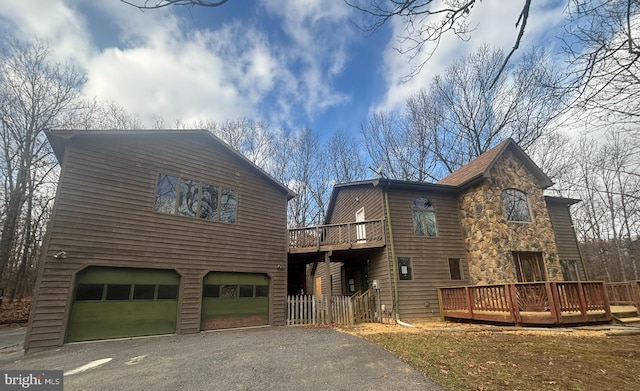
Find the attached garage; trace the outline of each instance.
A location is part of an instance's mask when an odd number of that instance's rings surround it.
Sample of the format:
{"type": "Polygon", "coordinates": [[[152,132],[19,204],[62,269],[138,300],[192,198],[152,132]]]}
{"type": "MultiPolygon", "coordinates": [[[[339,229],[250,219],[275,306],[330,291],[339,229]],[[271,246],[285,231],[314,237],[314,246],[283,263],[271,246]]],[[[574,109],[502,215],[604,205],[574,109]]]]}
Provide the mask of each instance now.
{"type": "Polygon", "coordinates": [[[201,330],[206,330],[265,325],[269,325],[269,278],[263,274],[214,272],[210,272],[203,280],[203,289],[201,323],[201,330]]]}
{"type": "Polygon", "coordinates": [[[66,338],[67,342],[172,333],[176,333],[176,325],[180,276],[173,270],[100,267],[91,266],[77,273],[73,302],[70,314],[66,338]]]}

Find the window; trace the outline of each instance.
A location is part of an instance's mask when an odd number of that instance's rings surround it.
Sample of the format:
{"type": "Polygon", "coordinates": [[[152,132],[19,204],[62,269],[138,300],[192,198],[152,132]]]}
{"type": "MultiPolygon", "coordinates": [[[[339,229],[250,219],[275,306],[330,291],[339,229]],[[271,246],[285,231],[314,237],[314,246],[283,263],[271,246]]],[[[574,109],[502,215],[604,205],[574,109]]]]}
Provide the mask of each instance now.
{"type": "Polygon", "coordinates": [[[157,299],[160,300],[173,300],[177,299],[178,295],[178,286],[176,285],[159,285],[158,288],[157,299]]]}
{"type": "Polygon", "coordinates": [[[156,285],[134,285],[133,300],[153,300],[155,296],[155,291],[156,285]]]}
{"type": "Polygon", "coordinates": [[[412,280],[412,274],[411,259],[407,257],[398,257],[398,265],[399,279],[402,280],[412,280]]]}
{"type": "Polygon", "coordinates": [[[130,284],[106,284],[106,292],[103,300],[103,292],[105,284],[78,284],[75,296],[75,301],[100,301],[104,300],[111,301],[117,300],[121,301],[138,300],[176,300],[178,297],[178,285],[163,285],[145,284],[135,285],[132,290],[130,284]]]}
{"type": "Polygon", "coordinates": [[[176,214],[176,206],[177,186],[178,178],[176,177],[163,174],[160,174],[158,180],[154,205],[154,211],[169,214],[176,214]]]}
{"type": "Polygon", "coordinates": [[[193,180],[168,175],[160,173],[158,179],[154,204],[154,212],[200,218],[205,220],[232,223],[236,223],[238,195],[236,191],[193,180]]]}
{"type": "Polygon", "coordinates": [[[255,288],[255,296],[258,297],[268,297],[269,291],[269,286],[267,285],[257,285],[255,288]]]}
{"type": "Polygon", "coordinates": [[[107,284],[107,290],[105,300],[129,300],[130,295],[131,285],[127,284],[107,284]]]}
{"type": "Polygon", "coordinates": [[[76,301],[98,301],[102,300],[103,286],[102,284],[79,284],[76,289],[76,293],[75,298],[76,301]]]}
{"type": "Polygon", "coordinates": [[[200,217],[207,220],[216,221],[218,218],[218,187],[211,185],[206,185],[206,184],[202,186],[202,196],[200,210],[200,217]]]}
{"type": "Polygon", "coordinates": [[[222,189],[221,193],[220,212],[220,221],[230,223],[235,223],[236,219],[237,197],[237,193],[234,191],[226,189],[222,189]]]}
{"type": "Polygon", "coordinates": [[[178,212],[180,215],[192,217],[196,216],[197,212],[197,208],[200,197],[199,189],[200,185],[197,181],[182,179],[180,183],[181,183],[181,187],[179,200],[178,207],[178,212]]]}
{"type": "Polygon", "coordinates": [[[222,288],[221,292],[221,297],[226,298],[237,297],[238,286],[236,285],[223,285],[222,288]]]}
{"type": "Polygon", "coordinates": [[[526,194],[520,190],[514,189],[507,189],[502,192],[502,196],[506,217],[508,221],[531,222],[531,218],[526,194]]]}
{"type": "Polygon", "coordinates": [[[239,297],[253,297],[254,295],[254,286],[252,285],[240,285],[239,288],[239,297]]]}
{"type": "Polygon", "coordinates": [[[412,214],[414,229],[414,234],[417,236],[428,236],[432,237],[437,235],[436,218],[435,211],[432,204],[428,199],[422,198],[416,198],[413,203],[412,210],[412,214]]]}
{"type": "Polygon", "coordinates": [[[220,285],[204,285],[203,290],[203,297],[216,298],[220,297],[220,285]]]}
{"type": "Polygon", "coordinates": [[[451,280],[462,280],[462,274],[461,263],[459,258],[452,258],[448,260],[450,276],[451,280]]]}

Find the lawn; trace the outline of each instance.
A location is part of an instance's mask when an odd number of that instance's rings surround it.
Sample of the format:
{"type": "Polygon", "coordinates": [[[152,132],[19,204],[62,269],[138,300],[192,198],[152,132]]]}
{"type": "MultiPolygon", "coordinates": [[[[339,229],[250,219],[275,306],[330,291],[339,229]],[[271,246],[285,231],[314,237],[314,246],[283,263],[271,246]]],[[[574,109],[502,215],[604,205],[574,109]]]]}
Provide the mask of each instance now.
{"type": "Polygon", "coordinates": [[[507,327],[446,324],[432,323],[413,329],[400,326],[378,325],[365,325],[347,330],[381,346],[395,354],[444,387],[448,390],[638,390],[640,382],[640,335],[625,335],[621,331],[552,330],[535,330],[507,327]]]}

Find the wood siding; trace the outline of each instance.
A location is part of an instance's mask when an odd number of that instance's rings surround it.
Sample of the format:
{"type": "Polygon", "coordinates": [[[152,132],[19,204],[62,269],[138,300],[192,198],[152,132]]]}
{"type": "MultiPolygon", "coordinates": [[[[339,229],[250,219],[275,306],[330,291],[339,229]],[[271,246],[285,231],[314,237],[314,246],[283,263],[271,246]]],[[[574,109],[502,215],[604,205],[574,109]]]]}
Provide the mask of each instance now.
{"type": "Polygon", "coordinates": [[[570,212],[570,205],[560,200],[546,198],[546,203],[548,212],[554,232],[559,258],[561,260],[571,260],[575,261],[582,279],[586,281],[587,277],[583,265],[581,256],[572,220],[570,212]]]}
{"type": "Polygon", "coordinates": [[[334,206],[326,220],[326,224],[334,224],[352,222],[356,221],[355,217],[357,212],[364,207],[365,216],[365,220],[371,220],[384,219],[384,207],[383,203],[382,192],[380,188],[375,188],[370,183],[361,185],[355,185],[351,187],[342,186],[334,189],[334,192],[336,192],[334,206]]]}
{"type": "MultiPolygon", "coordinates": [[[[335,201],[326,222],[329,224],[334,224],[350,222],[354,222],[356,213],[363,207],[366,220],[385,219],[384,199],[381,187],[375,187],[370,183],[365,183],[352,186],[341,186],[334,189],[335,195],[335,201]]],[[[380,281],[380,285],[381,302],[385,304],[388,309],[392,308],[393,281],[389,273],[389,259],[387,253],[387,248],[377,250],[360,254],[367,259],[360,259],[360,262],[365,262],[369,259],[368,281],[370,289],[373,280],[376,279],[380,281]]],[[[385,220],[384,227],[386,238],[388,244],[387,224],[385,220]]]]}
{"type": "Polygon", "coordinates": [[[437,287],[447,286],[464,285],[469,283],[469,274],[466,262],[466,255],[458,210],[458,200],[455,194],[437,192],[433,190],[410,190],[390,189],[389,194],[389,203],[394,244],[396,257],[411,257],[412,274],[413,280],[398,280],[398,304],[400,317],[404,319],[439,316],[437,287]],[[416,197],[428,198],[435,209],[438,236],[434,237],[423,237],[415,236],[412,217],[412,205],[416,197]],[[450,277],[448,258],[459,258],[462,265],[463,273],[462,280],[452,281],[450,277]]]}
{"type": "Polygon", "coordinates": [[[61,345],[64,341],[76,273],[89,265],[169,269],[178,271],[180,280],[177,333],[192,333],[200,331],[200,319],[202,279],[210,271],[264,273],[270,277],[270,324],[281,325],[285,322],[286,267],[286,212],[287,194],[256,169],[245,162],[224,146],[204,136],[155,135],[151,136],[126,136],[72,139],[66,149],[54,212],[43,251],[44,262],[36,289],[36,297],[27,333],[25,348],[61,345]],[[156,183],[159,172],[213,184],[238,191],[237,223],[230,224],[153,212],[156,183]],[[65,259],[55,259],[53,255],[63,250],[68,254],[65,259]]]}

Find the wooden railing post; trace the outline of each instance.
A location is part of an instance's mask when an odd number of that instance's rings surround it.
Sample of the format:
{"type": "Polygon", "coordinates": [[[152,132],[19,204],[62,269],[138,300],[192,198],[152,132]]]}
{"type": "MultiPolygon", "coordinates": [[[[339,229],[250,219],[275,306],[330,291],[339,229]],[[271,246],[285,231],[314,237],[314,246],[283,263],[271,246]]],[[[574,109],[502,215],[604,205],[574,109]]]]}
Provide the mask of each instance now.
{"type": "Polygon", "coordinates": [[[474,306],[473,300],[470,288],[467,285],[465,288],[465,295],[467,303],[467,309],[471,318],[473,318],[473,314],[474,306]]]}
{"type": "Polygon", "coordinates": [[[441,321],[445,321],[444,310],[444,305],[443,301],[442,288],[437,287],[437,292],[439,307],[440,319],[441,321]]]}
{"type": "Polygon", "coordinates": [[[555,324],[559,324],[562,318],[559,297],[557,290],[557,282],[544,282],[545,289],[547,296],[548,304],[552,319],[555,324]]]}
{"type": "Polygon", "coordinates": [[[585,294],[582,282],[578,282],[578,287],[577,285],[578,290],[579,306],[581,313],[581,320],[585,322],[587,321],[587,317],[588,305],[585,294]]]}
{"type": "Polygon", "coordinates": [[[507,303],[509,310],[511,316],[514,323],[521,323],[521,318],[517,296],[517,292],[515,284],[505,284],[504,287],[507,298],[507,303]]]}

